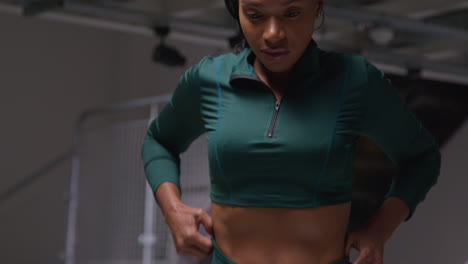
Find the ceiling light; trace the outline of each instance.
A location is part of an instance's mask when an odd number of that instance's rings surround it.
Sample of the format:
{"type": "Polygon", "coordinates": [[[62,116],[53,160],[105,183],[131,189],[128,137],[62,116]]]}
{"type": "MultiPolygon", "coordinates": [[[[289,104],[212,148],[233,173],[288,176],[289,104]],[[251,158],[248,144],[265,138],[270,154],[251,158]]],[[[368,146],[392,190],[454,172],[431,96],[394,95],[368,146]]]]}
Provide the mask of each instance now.
{"type": "Polygon", "coordinates": [[[369,38],[375,43],[379,45],[383,45],[383,46],[387,45],[394,39],[395,35],[395,33],[393,29],[389,27],[380,25],[379,26],[375,26],[369,29],[368,34],[369,38]]]}

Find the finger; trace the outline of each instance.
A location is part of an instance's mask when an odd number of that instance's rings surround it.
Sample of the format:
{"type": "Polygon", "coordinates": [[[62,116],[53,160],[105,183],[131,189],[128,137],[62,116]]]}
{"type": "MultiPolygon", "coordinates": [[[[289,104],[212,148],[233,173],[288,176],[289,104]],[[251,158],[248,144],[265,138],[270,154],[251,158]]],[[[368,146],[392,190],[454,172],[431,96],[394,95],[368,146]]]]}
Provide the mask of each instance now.
{"type": "Polygon", "coordinates": [[[213,247],[211,250],[207,251],[206,251],[202,249],[197,246],[194,245],[193,247],[197,250],[203,254],[203,256],[206,256],[212,253],[213,253],[213,247]]]}
{"type": "Polygon", "coordinates": [[[370,252],[371,251],[366,248],[361,250],[360,249],[358,256],[354,262],[352,263],[355,264],[370,264],[372,260],[370,252]]]}
{"type": "Polygon", "coordinates": [[[210,238],[204,236],[197,232],[193,237],[192,239],[188,241],[188,244],[192,246],[194,246],[199,249],[203,252],[207,254],[211,251],[213,246],[210,238]]]}
{"type": "Polygon", "coordinates": [[[199,220],[203,225],[205,229],[209,234],[213,236],[213,226],[212,219],[205,210],[202,210],[198,218],[199,220]]]}
{"type": "Polygon", "coordinates": [[[373,248],[371,249],[369,254],[370,256],[369,258],[371,262],[368,263],[375,264],[382,264],[383,262],[383,249],[377,248],[373,248]]]}
{"type": "Polygon", "coordinates": [[[383,256],[382,254],[378,254],[378,253],[373,256],[375,256],[374,258],[374,262],[377,264],[383,264],[383,256]]]}

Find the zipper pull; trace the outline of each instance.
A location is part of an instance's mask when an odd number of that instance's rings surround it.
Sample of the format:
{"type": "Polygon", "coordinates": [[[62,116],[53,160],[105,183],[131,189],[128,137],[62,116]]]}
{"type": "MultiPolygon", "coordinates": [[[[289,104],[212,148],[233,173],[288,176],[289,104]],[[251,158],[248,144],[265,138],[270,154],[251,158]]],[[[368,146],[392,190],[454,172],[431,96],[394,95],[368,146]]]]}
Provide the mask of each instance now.
{"type": "Polygon", "coordinates": [[[273,117],[268,133],[268,137],[271,138],[273,135],[273,131],[276,124],[276,122],[280,106],[281,102],[282,101],[277,101],[275,104],[275,111],[273,117]]]}
{"type": "Polygon", "coordinates": [[[277,101],[275,105],[275,110],[278,111],[281,103],[280,101],[277,101]]]}

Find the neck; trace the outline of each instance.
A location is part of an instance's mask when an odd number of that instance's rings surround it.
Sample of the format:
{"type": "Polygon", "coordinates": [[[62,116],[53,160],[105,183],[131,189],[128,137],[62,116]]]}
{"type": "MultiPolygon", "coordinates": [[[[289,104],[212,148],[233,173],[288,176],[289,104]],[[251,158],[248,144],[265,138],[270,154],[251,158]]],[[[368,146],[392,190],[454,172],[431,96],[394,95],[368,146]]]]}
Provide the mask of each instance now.
{"type": "Polygon", "coordinates": [[[256,58],[254,62],[254,68],[256,71],[260,76],[261,77],[265,79],[264,81],[265,81],[269,84],[284,85],[288,83],[290,71],[282,72],[272,72],[269,70],[256,58]]]}

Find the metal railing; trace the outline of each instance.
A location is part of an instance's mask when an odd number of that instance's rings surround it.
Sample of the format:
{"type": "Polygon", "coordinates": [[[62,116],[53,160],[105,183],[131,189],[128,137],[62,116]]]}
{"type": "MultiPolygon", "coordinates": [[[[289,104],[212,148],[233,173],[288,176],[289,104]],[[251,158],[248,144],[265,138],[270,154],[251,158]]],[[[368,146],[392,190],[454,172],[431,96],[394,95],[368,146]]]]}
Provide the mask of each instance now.
{"type": "MultiPolygon", "coordinates": [[[[13,197],[26,187],[36,182],[50,171],[71,159],[72,163],[70,181],[70,186],[66,197],[68,198],[68,211],[65,249],[64,260],[65,264],[75,264],[75,256],[77,219],[79,196],[79,184],[81,157],[83,146],[82,140],[84,132],[84,125],[92,118],[108,114],[126,111],[143,107],[150,107],[149,118],[149,122],[155,118],[158,112],[159,105],[169,101],[170,95],[159,96],[134,100],[124,103],[117,104],[85,110],[77,119],[74,124],[73,141],[73,146],[40,168],[14,184],[0,195],[0,204],[5,202],[13,197]]],[[[154,201],[154,197],[150,187],[146,184],[143,227],[143,233],[137,238],[143,248],[142,257],[142,264],[148,264],[152,263],[152,247],[155,242],[155,236],[153,231],[154,201]]]]}
{"type": "MultiPolygon", "coordinates": [[[[137,108],[150,106],[150,111],[149,120],[155,118],[158,112],[158,105],[169,100],[170,95],[159,96],[129,101],[129,102],[91,109],[84,111],[79,117],[75,124],[74,135],[74,148],[76,152],[72,159],[72,167],[70,183],[68,216],[66,237],[65,260],[65,264],[75,264],[76,225],[79,195],[78,185],[78,181],[80,173],[80,159],[81,143],[83,132],[83,128],[86,122],[91,118],[96,116],[124,111],[137,108]]],[[[144,228],[144,232],[140,237],[140,242],[143,246],[143,264],[150,264],[152,259],[152,246],[155,241],[154,235],[152,230],[153,218],[154,198],[151,190],[148,186],[145,193],[145,205],[144,228]]]]}

